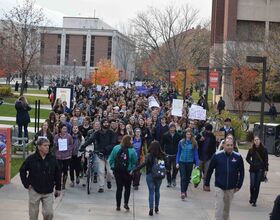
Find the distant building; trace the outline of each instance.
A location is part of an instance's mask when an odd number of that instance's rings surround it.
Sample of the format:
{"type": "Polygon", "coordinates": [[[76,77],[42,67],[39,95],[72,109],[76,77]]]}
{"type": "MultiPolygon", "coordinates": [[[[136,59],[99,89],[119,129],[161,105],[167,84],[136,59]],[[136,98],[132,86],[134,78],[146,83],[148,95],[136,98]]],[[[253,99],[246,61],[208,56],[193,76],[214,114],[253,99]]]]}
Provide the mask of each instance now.
{"type": "Polygon", "coordinates": [[[100,59],[110,59],[119,71],[123,73],[121,77],[123,79],[132,80],[134,72],[134,57],[135,47],[130,39],[101,20],[97,18],[73,17],[63,17],[63,27],[42,27],[41,41],[41,51],[40,62],[42,66],[46,67],[56,75],[62,77],[71,78],[78,76],[83,78],[88,77],[90,73],[94,71],[100,59]]]}
{"type": "MultiPolygon", "coordinates": [[[[261,51],[262,45],[266,40],[269,40],[269,34],[271,31],[280,30],[280,0],[212,0],[212,13],[211,36],[210,64],[210,68],[221,67],[230,67],[224,61],[229,52],[229,48],[234,48],[241,44],[246,47],[248,44],[253,42],[257,44],[261,51]]],[[[228,91],[232,90],[230,83],[230,76],[227,69],[222,70],[223,75],[220,82],[220,89],[216,89],[213,101],[217,101],[220,95],[224,96],[227,108],[232,108],[231,104],[228,99],[227,92],[228,91]]],[[[251,56],[255,54],[247,54],[251,56]]]]}

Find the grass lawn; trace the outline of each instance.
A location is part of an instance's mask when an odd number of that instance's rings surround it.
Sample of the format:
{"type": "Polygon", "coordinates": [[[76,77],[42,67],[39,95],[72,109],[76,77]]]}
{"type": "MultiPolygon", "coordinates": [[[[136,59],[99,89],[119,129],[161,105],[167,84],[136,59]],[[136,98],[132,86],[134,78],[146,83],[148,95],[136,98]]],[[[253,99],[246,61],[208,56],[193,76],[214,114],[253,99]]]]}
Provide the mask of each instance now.
{"type": "Polygon", "coordinates": [[[28,94],[43,94],[47,95],[47,90],[45,89],[38,90],[38,89],[35,90],[31,89],[33,90],[29,89],[27,91],[28,94]]]}
{"type": "MultiPolygon", "coordinates": [[[[254,115],[249,115],[249,119],[250,123],[253,123],[251,124],[258,122],[260,122],[260,114],[256,114],[254,115]]],[[[270,117],[266,115],[264,117],[264,122],[266,123],[270,123],[270,117]]],[[[278,117],[280,116],[276,117],[276,119],[274,123],[280,123],[280,117],[278,117]]]]}
{"type": "MultiPolygon", "coordinates": [[[[0,119],[1,121],[1,116],[12,117],[16,117],[16,111],[14,106],[12,105],[6,105],[4,104],[0,106],[0,119]]],[[[40,118],[43,119],[47,119],[49,114],[50,110],[41,109],[40,112],[40,118]]],[[[33,107],[29,113],[31,118],[35,118],[35,111],[33,107]]]]}
{"type": "MultiPolygon", "coordinates": [[[[36,99],[37,100],[40,100],[40,104],[43,105],[50,105],[50,102],[48,98],[46,97],[42,97],[30,96],[26,96],[27,100],[29,104],[35,104],[36,99]]],[[[15,103],[15,102],[18,98],[18,96],[14,96],[16,97],[4,97],[4,102],[9,103],[15,103]]]]}
{"type": "Polygon", "coordinates": [[[13,177],[19,172],[19,168],[20,168],[24,160],[23,158],[12,158],[11,167],[11,177],[13,177]]]}

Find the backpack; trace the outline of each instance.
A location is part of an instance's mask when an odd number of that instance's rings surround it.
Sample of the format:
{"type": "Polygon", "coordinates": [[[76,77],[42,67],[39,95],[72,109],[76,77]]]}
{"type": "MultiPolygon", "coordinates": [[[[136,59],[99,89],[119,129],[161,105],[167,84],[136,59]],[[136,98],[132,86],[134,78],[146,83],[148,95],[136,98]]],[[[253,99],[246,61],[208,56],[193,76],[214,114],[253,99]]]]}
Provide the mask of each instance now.
{"type": "Polygon", "coordinates": [[[127,148],[123,149],[122,147],[118,152],[115,159],[115,169],[114,169],[115,171],[128,172],[129,158],[129,153],[127,148]]]}
{"type": "Polygon", "coordinates": [[[166,171],[165,164],[164,160],[160,160],[156,159],[155,158],[154,163],[152,167],[152,177],[155,179],[164,179],[165,177],[166,171]]]}

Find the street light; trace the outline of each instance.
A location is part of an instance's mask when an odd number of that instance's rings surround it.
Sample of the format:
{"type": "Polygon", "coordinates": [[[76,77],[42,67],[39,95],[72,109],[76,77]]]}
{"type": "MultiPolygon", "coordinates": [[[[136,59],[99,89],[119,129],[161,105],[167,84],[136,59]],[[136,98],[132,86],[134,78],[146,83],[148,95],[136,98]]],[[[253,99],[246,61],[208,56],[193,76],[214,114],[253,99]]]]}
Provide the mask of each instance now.
{"type": "Polygon", "coordinates": [[[182,93],[183,97],[183,101],[185,102],[186,96],[185,92],[186,93],[185,89],[186,91],[186,78],[187,70],[185,69],[179,69],[179,71],[184,73],[184,78],[183,91],[183,95],[182,93]]]}
{"type": "Polygon", "coordinates": [[[171,74],[170,70],[165,70],[165,73],[168,74],[168,90],[169,92],[171,81],[171,74]]]}
{"type": "Polygon", "coordinates": [[[265,86],[267,63],[267,57],[253,56],[247,56],[246,61],[249,63],[262,63],[263,65],[262,83],[262,90],[261,103],[261,107],[260,124],[260,134],[259,134],[262,141],[264,141],[263,127],[264,119],[264,113],[265,95],[265,86]]]}
{"type": "Polygon", "coordinates": [[[97,67],[94,68],[95,72],[95,86],[96,84],[96,77],[98,69],[97,67]]]}
{"type": "Polygon", "coordinates": [[[75,59],[73,59],[74,68],[73,75],[73,76],[75,82],[76,74],[76,64],[77,60],[75,59]]]}
{"type": "Polygon", "coordinates": [[[208,65],[207,67],[198,67],[198,70],[202,70],[206,71],[206,92],[205,97],[206,95],[205,99],[206,97],[206,109],[210,109],[208,107],[208,94],[209,80],[209,74],[210,70],[208,65]]]}

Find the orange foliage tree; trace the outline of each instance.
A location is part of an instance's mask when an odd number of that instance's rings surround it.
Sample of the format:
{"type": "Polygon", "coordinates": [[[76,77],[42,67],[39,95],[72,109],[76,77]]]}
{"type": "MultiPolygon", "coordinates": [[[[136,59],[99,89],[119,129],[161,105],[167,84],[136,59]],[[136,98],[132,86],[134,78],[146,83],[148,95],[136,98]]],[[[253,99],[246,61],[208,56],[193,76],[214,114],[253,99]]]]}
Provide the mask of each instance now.
{"type": "Polygon", "coordinates": [[[231,79],[233,90],[228,92],[232,93],[229,96],[233,105],[234,105],[238,112],[239,117],[241,118],[246,107],[249,103],[250,99],[254,94],[257,88],[258,76],[258,72],[254,70],[247,67],[242,67],[244,68],[236,68],[232,71],[231,75],[231,79]]]}
{"type": "MultiPolygon", "coordinates": [[[[175,76],[176,74],[174,82],[175,86],[180,93],[182,93],[184,84],[184,73],[182,72],[177,72],[176,71],[175,76]]],[[[187,71],[186,80],[186,88],[190,88],[191,84],[194,84],[197,80],[195,75],[194,74],[195,70],[194,69],[190,69],[187,71]]]]}
{"type": "Polygon", "coordinates": [[[92,82],[97,85],[110,85],[119,80],[119,72],[117,68],[112,64],[110,60],[103,59],[98,62],[97,67],[98,68],[97,71],[92,73],[91,78],[92,82]]]}

